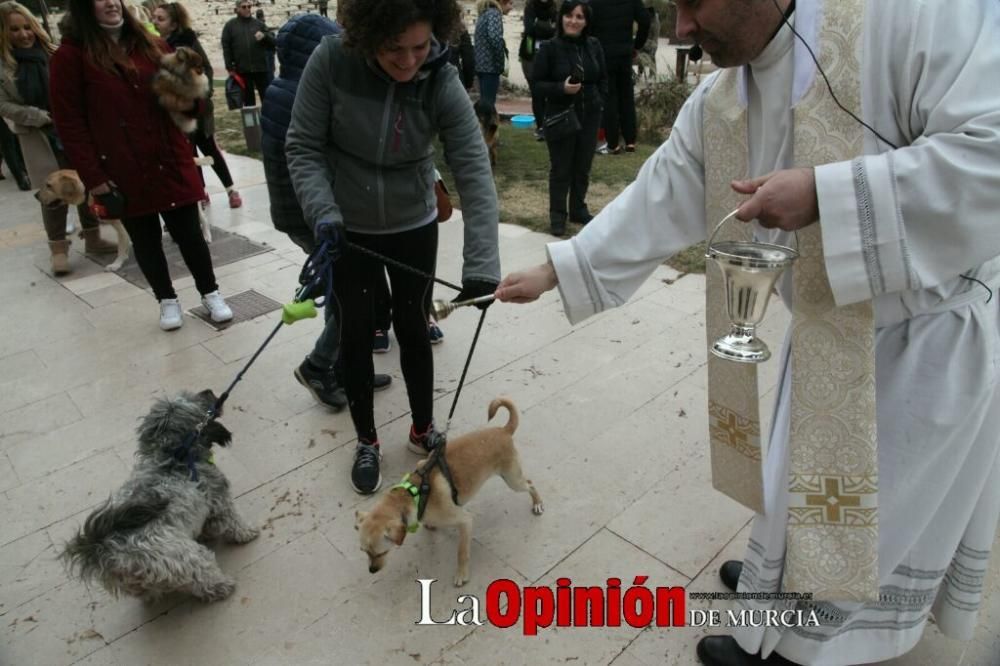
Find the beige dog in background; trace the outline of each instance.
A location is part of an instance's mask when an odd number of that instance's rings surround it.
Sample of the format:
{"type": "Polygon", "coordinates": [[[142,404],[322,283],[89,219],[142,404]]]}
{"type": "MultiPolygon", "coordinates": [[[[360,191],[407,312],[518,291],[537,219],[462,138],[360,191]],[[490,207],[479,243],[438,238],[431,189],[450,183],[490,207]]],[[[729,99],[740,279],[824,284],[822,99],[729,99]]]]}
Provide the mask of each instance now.
{"type": "MultiPolygon", "coordinates": [[[[51,206],[63,203],[72,206],[77,206],[85,202],[89,205],[93,202],[93,198],[87,191],[76,170],[63,169],[52,172],[35,195],[43,206],[51,206]]],[[[100,223],[112,226],[117,235],[117,255],[114,261],[104,268],[108,271],[118,271],[128,258],[130,241],[127,233],[120,221],[116,219],[102,219],[100,223]]],[[[198,210],[201,229],[206,242],[212,242],[211,226],[199,206],[198,210]]],[[[210,166],[213,162],[212,157],[201,157],[194,160],[198,166],[210,166]]]]}
{"type": "MultiPolygon", "coordinates": [[[[457,527],[459,531],[458,566],[453,582],[458,587],[468,582],[471,539],[472,515],[462,507],[494,475],[499,475],[512,490],[531,494],[533,514],[540,515],[543,511],[542,501],[531,481],[524,477],[519,456],[513,441],[513,435],[518,425],[518,412],[509,398],[497,398],[490,403],[488,415],[491,420],[501,405],[509,412],[508,422],[503,426],[474,431],[448,442],[445,449],[445,459],[458,492],[458,506],[453,502],[451,488],[438,466],[430,471],[430,490],[422,523],[430,529],[446,526],[457,527]]],[[[360,532],[361,548],[368,554],[370,572],[375,573],[382,569],[392,545],[401,546],[406,536],[408,527],[417,524],[417,508],[413,497],[407,489],[396,486],[383,494],[370,512],[356,512],[356,529],[360,532]]],[[[418,488],[422,480],[421,470],[426,460],[417,464],[417,471],[409,475],[409,481],[418,488]]]]}
{"type": "MultiPolygon", "coordinates": [[[[42,186],[35,195],[43,206],[54,206],[62,204],[77,206],[86,202],[89,206],[92,200],[75,170],[56,170],[49,175],[42,186]]],[[[128,234],[119,220],[101,220],[102,224],[111,225],[117,235],[117,255],[114,261],[104,269],[108,271],[116,271],[120,269],[128,258],[129,244],[128,234]]]]}

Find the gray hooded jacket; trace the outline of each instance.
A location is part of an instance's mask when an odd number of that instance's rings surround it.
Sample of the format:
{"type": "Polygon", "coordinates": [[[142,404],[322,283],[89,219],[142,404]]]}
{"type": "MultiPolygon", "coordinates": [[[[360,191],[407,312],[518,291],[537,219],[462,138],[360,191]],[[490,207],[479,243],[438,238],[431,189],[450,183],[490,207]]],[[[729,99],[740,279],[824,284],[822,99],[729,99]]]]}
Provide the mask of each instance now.
{"type": "Polygon", "coordinates": [[[447,52],[434,41],[428,59],[413,81],[398,83],[359,53],[344,46],[339,36],[329,36],[315,49],[301,77],[286,141],[288,169],[307,222],[311,227],[321,220],[343,223],[348,230],[361,233],[384,234],[407,231],[434,221],[436,208],[433,138],[439,135],[462,202],[464,225],[464,261],[462,278],[496,282],[500,279],[498,244],[498,201],[487,152],[470,99],[459,81],[457,70],[447,62],[447,52]]]}

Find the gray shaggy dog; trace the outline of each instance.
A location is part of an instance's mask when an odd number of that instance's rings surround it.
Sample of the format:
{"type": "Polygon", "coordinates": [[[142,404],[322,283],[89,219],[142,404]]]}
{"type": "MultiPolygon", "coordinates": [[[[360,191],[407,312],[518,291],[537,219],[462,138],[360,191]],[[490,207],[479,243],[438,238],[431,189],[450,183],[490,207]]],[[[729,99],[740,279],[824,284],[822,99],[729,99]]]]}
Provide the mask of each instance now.
{"type": "Polygon", "coordinates": [[[235,581],[220,570],[212,550],[198,542],[220,538],[230,543],[244,544],[258,537],[260,531],[246,524],[236,511],[226,478],[212,461],[212,444],[227,446],[232,434],[216,420],[207,424],[192,444],[198,480],[193,482],[186,457],[177,451],[201,423],[216,399],[211,390],[198,393],[184,392],[171,399],[157,400],[138,428],[138,451],[131,475],[125,484],[87,518],[81,530],[68,542],[61,556],[70,572],[88,583],[98,581],[114,596],[125,594],[152,601],[169,592],[184,592],[207,602],[226,598],[235,590],[235,581]]]}

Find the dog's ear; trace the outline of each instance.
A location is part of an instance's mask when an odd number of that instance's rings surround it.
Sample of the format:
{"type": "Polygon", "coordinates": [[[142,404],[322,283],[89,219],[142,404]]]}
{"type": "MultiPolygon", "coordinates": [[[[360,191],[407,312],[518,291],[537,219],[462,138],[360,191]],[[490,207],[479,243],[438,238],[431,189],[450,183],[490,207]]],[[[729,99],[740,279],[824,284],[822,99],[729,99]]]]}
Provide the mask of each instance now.
{"type": "Polygon", "coordinates": [[[363,523],[367,515],[367,512],[361,511],[355,511],[355,530],[359,530],[360,525],[363,523]]]}
{"type": "Polygon", "coordinates": [[[211,421],[204,426],[201,432],[202,441],[210,445],[214,443],[224,447],[228,446],[232,440],[232,434],[227,428],[217,421],[211,421]]]}
{"type": "Polygon", "coordinates": [[[406,525],[401,521],[394,523],[386,529],[386,536],[396,545],[400,547],[403,543],[407,533],[406,525]]]}
{"type": "Polygon", "coordinates": [[[60,199],[71,204],[76,204],[83,201],[84,193],[84,188],[82,183],[78,178],[74,178],[64,175],[55,179],[53,188],[57,193],[60,199]]]}

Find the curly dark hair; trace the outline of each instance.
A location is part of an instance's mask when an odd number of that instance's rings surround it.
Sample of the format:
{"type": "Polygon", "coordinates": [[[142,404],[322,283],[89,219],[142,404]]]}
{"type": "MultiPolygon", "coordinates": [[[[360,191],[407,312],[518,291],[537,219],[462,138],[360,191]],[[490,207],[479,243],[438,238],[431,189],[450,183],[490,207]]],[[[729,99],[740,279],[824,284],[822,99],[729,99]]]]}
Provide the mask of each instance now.
{"type": "Polygon", "coordinates": [[[414,23],[421,21],[430,22],[432,32],[439,42],[447,43],[456,32],[461,22],[461,13],[457,0],[351,0],[345,3],[339,15],[344,26],[344,44],[371,58],[380,49],[399,36],[414,23]]]}

